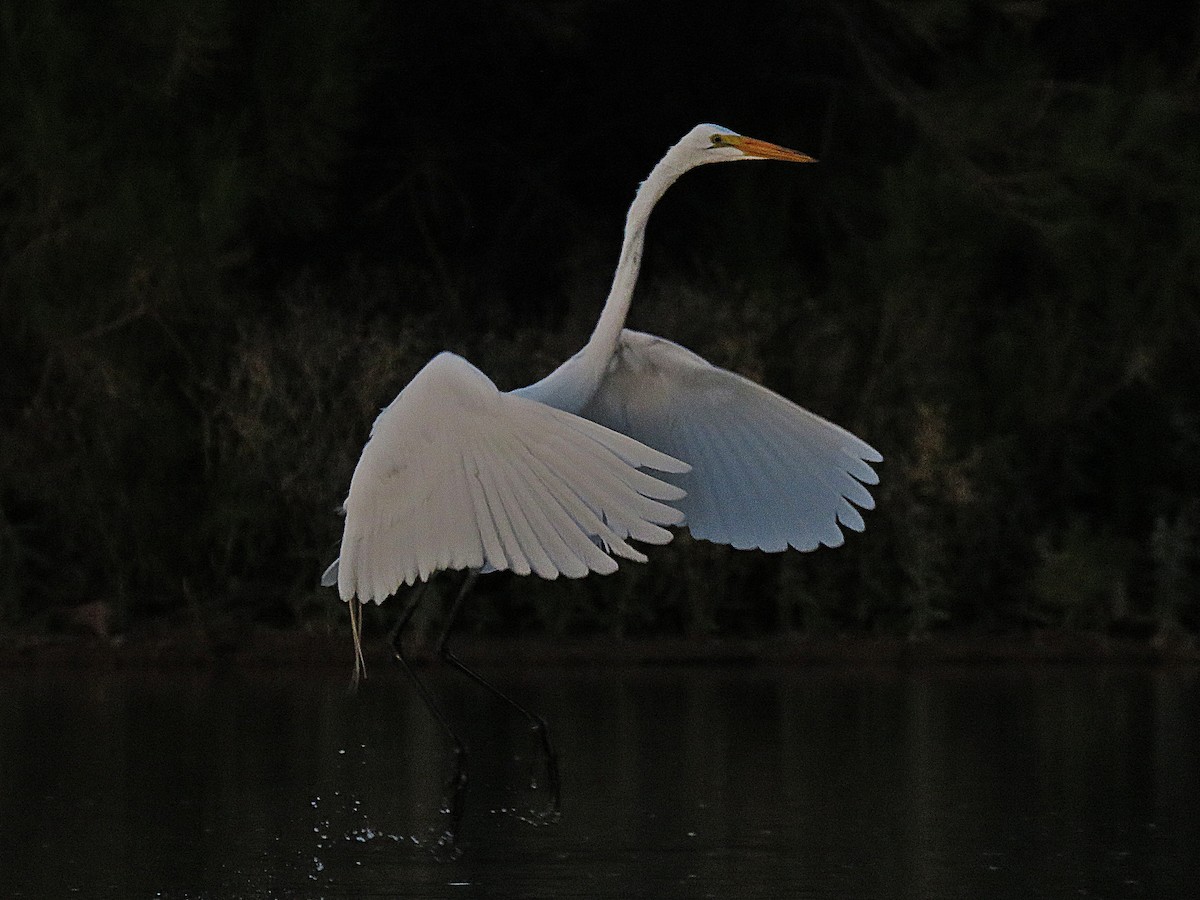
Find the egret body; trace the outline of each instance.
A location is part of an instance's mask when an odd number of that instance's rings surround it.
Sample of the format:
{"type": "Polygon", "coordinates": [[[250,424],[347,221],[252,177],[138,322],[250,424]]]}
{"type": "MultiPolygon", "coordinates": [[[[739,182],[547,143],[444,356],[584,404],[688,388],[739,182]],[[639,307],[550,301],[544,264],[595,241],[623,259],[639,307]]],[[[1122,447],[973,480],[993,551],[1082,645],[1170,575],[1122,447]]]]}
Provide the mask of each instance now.
{"type": "MultiPolygon", "coordinates": [[[[758,159],[813,162],[804,154],[711,125],[698,125],[673,146],[642,183],[628,212],[619,261],[600,318],[584,348],[533,385],[505,393],[465,359],[447,352],[434,357],[378,416],[350,483],[340,555],[322,578],[350,605],[358,668],[362,665],[359,603],[381,602],[400,588],[447,568],[572,577],[615,572],[618,557],[644,563],[647,557],[630,542],[664,544],[672,538],[671,526],[687,527],[695,537],[744,549],[805,551],[843,543],[842,526],[860,532],[865,525],[859,511],[875,505],[866,486],[879,482],[872,466],[882,455],[856,436],[738,374],[719,368],[672,341],[624,328],[637,277],[650,213],[669,186],[687,170],[710,163],[758,159]]],[[[454,815],[460,814],[466,762],[460,740],[458,745],[454,815]]],[[[540,731],[552,770],[553,754],[542,721],[519,707],[540,731]]],[[[422,695],[452,737],[454,731],[418,679],[422,695]]],[[[467,671],[446,649],[443,635],[440,652],[462,670],[467,671]]]]}

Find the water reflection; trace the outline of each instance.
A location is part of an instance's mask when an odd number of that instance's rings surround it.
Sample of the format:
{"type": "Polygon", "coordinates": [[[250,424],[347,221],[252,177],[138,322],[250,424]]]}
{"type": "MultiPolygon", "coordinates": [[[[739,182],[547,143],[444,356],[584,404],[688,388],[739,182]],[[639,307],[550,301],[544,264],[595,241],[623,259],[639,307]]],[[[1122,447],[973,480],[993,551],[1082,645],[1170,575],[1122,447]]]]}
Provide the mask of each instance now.
{"type": "Polygon", "coordinates": [[[466,682],[441,672],[431,677],[474,750],[462,857],[449,860],[427,849],[444,824],[438,810],[447,764],[445,741],[405,685],[393,677],[373,677],[351,698],[343,674],[8,672],[0,688],[0,872],[6,896],[180,897],[769,896],[810,897],[1193,897],[1200,880],[1200,735],[1198,674],[1190,670],[1060,668],[903,671],[889,669],[564,671],[496,674],[501,687],[543,713],[552,725],[562,761],[564,817],[553,827],[533,827],[520,814],[543,801],[526,784],[537,756],[525,722],[466,682]]]}

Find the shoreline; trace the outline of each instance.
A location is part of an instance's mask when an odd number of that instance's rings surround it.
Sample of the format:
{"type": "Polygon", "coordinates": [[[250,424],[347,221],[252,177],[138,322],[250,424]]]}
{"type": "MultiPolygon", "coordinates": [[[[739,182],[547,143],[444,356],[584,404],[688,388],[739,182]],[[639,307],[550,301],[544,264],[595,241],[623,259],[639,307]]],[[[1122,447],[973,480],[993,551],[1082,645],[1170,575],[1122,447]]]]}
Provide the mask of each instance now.
{"type": "MultiPolygon", "coordinates": [[[[604,637],[551,638],[539,636],[513,638],[456,636],[452,643],[456,655],[469,663],[504,668],[709,665],[816,666],[830,665],[912,667],[952,665],[1081,664],[1200,665],[1200,643],[1195,635],[1183,634],[1140,639],[1060,630],[1042,630],[1025,634],[936,633],[924,638],[846,634],[818,636],[795,634],[751,638],[685,637],[612,639],[604,637]]],[[[184,632],[104,637],[93,635],[0,633],[0,669],[51,667],[93,669],[266,668],[291,669],[353,666],[351,635],[332,631],[281,630],[259,627],[230,639],[184,632]]],[[[369,666],[389,665],[391,655],[385,635],[367,638],[363,649],[369,666]]],[[[409,658],[422,664],[434,661],[431,647],[413,648],[409,658]]]]}

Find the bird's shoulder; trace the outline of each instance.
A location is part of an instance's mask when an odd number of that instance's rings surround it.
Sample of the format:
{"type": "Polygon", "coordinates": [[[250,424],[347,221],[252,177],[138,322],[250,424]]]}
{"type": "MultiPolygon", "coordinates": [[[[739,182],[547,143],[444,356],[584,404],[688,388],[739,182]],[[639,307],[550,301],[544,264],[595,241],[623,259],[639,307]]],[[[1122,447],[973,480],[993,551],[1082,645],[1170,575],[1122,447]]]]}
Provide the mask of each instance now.
{"type": "Polygon", "coordinates": [[[653,421],[664,425],[674,419],[681,402],[690,402],[698,392],[705,392],[712,373],[719,371],[702,357],[668,339],[630,329],[623,329],[604,379],[582,415],[620,430],[628,431],[653,421]]]}
{"type": "Polygon", "coordinates": [[[697,354],[670,340],[654,335],[629,329],[623,329],[610,367],[610,371],[619,371],[648,378],[658,374],[704,373],[713,369],[712,364],[697,354]]]}
{"type": "Polygon", "coordinates": [[[489,377],[463,357],[445,350],[433,358],[419,371],[385,411],[408,408],[414,411],[431,414],[456,409],[479,411],[495,404],[499,398],[499,390],[489,377]]]}
{"type": "Polygon", "coordinates": [[[443,351],[435,356],[413,379],[409,386],[413,393],[446,397],[464,405],[477,405],[493,403],[498,399],[500,392],[492,380],[484,373],[463,357],[448,351],[443,351]]]}

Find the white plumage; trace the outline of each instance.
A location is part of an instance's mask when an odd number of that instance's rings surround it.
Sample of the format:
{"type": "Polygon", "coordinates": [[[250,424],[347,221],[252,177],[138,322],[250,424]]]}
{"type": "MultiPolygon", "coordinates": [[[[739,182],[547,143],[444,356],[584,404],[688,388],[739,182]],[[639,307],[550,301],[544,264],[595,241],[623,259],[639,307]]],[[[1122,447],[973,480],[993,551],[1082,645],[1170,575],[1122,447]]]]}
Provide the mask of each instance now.
{"type": "Polygon", "coordinates": [[[874,501],[864,484],[876,484],[879,478],[867,463],[881,460],[880,453],[850,433],[744,377],[714,366],[693,352],[665,339],[627,329],[622,332],[611,368],[582,415],[692,464],[691,471],[666,478],[687,492],[675,505],[685,514],[687,526],[695,537],[744,549],[782,551],[789,546],[806,552],[822,544],[833,548],[844,542],[839,524],[860,532],[865,525],[856,507],[873,509],[874,501]]]}
{"type": "Polygon", "coordinates": [[[443,569],[507,570],[549,578],[613,572],[617,556],[641,562],[646,558],[629,540],[662,545],[672,538],[666,526],[686,524],[696,537],[741,548],[809,550],[843,543],[842,526],[861,532],[865,524],[858,510],[875,505],[865,485],[879,482],[869,463],[881,461],[881,454],[852,434],[739,375],[719,368],[675,343],[623,328],[638,273],[647,219],[658,198],[684,171],[705,163],[757,158],[809,162],[811,157],[714,126],[701,124],[670,149],[641,186],[629,211],[619,264],[600,319],[587,345],[539,383],[503,394],[482,372],[455,354],[442,353],[425,366],[378,417],[352,478],[340,555],[321,580],[337,586],[342,599],[380,602],[396,590],[443,569]]]}
{"type": "Polygon", "coordinates": [[[610,429],[538,402],[500,392],[488,377],[458,355],[443,352],[426,365],[377,418],[351,482],[337,581],[341,597],[380,602],[400,586],[424,580],[439,569],[487,568],[550,578],[612,572],[618,565],[609,553],[642,563],[647,557],[627,543],[628,538],[655,544],[668,543],[672,534],[661,526],[681,524],[683,513],[659,501],[678,501],[684,491],[638,470],[642,467],[683,474],[690,466],[610,429]]]}

